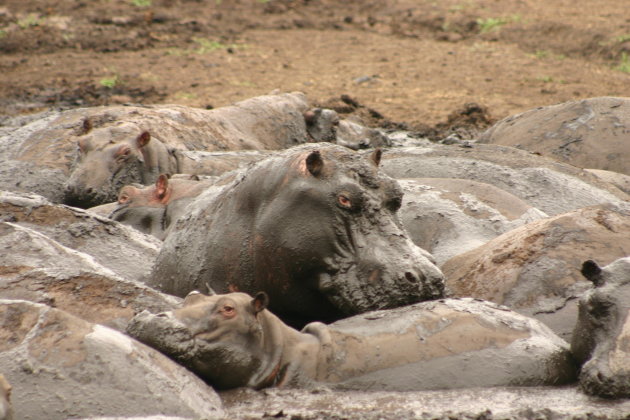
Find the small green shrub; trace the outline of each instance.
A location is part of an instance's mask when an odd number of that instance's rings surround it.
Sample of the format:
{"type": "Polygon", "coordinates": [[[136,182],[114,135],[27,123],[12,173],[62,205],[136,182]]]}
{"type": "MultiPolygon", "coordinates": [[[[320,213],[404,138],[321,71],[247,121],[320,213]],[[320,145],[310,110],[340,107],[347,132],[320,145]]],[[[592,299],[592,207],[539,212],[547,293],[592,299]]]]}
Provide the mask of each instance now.
{"type": "Polygon", "coordinates": [[[99,82],[100,85],[105,87],[111,89],[120,84],[120,81],[117,75],[114,75],[114,76],[102,78],[99,82]]]}

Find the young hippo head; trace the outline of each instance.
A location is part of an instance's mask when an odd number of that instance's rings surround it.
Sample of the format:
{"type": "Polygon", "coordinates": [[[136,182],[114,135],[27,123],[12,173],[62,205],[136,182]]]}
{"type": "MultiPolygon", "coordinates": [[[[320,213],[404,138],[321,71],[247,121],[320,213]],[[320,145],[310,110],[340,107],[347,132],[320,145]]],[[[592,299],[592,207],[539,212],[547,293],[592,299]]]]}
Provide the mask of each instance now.
{"type": "Polygon", "coordinates": [[[630,398],[630,257],[619,259],[603,268],[599,267],[594,261],[589,260],[583,264],[582,273],[585,277],[592,281],[595,287],[580,298],[578,320],[573,335],[571,349],[578,362],[582,365],[580,376],[580,383],[585,392],[603,397],[618,398],[630,398]]]}
{"type": "Polygon", "coordinates": [[[156,140],[151,141],[151,135],[146,131],[139,133],[136,127],[122,125],[114,127],[95,129],[82,136],[78,141],[78,154],[69,178],[65,186],[64,203],[80,207],[90,207],[109,202],[114,201],[119,190],[125,185],[134,183],[147,184],[154,182],[160,172],[169,172],[174,169],[170,167],[171,158],[166,147],[160,142],[156,140]]]}
{"type": "Polygon", "coordinates": [[[185,298],[182,309],[154,315],[144,311],[133,318],[126,331],[140,341],[168,355],[194,372],[215,388],[224,389],[245,386],[254,387],[269,386],[264,381],[278,373],[274,366],[269,366],[268,359],[273,352],[265,352],[265,346],[271,346],[270,337],[263,339],[265,327],[263,318],[268,299],[265,293],[259,293],[253,298],[245,293],[231,293],[223,295],[206,296],[197,292],[193,292],[185,298]]]}
{"type": "Polygon", "coordinates": [[[160,174],[154,185],[146,187],[134,185],[127,185],[120,190],[115,208],[109,215],[109,218],[131,226],[144,233],[152,235],[160,239],[164,239],[172,223],[181,214],[189,200],[200,194],[205,187],[212,184],[211,180],[200,181],[197,176],[190,176],[183,178],[172,179],[166,174],[160,174]]]}

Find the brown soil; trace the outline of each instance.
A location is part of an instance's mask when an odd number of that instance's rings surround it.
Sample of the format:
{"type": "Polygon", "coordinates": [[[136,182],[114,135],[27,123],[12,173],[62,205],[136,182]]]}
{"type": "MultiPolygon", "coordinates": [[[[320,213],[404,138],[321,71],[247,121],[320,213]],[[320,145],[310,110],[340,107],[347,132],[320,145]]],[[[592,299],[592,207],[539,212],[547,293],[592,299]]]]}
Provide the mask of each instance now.
{"type": "Polygon", "coordinates": [[[278,0],[3,0],[0,4],[0,117],[34,112],[51,107],[70,107],[124,103],[174,103],[199,107],[216,107],[275,90],[305,92],[313,103],[333,107],[343,113],[359,113],[371,126],[400,126],[428,134],[448,126],[468,125],[481,130],[496,119],[538,106],[594,96],[630,96],[630,14],[626,0],[278,0]]]}

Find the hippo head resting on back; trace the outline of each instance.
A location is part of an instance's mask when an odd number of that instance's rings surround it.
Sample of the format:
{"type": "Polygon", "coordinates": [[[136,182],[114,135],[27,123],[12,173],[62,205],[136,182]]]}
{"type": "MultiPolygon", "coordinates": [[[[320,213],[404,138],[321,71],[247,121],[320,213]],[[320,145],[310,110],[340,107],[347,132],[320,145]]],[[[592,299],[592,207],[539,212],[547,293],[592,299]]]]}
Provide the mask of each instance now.
{"type": "Polygon", "coordinates": [[[593,283],[595,287],[583,295],[579,302],[578,320],[573,334],[571,348],[577,360],[582,366],[580,377],[580,385],[586,393],[611,398],[630,398],[630,257],[624,257],[602,268],[591,260],[584,262],[581,273],[593,283]]]}
{"type": "Polygon", "coordinates": [[[90,121],[85,119],[82,134],[77,142],[77,155],[70,176],[65,185],[64,204],[87,208],[116,200],[118,192],[123,186],[134,183],[146,185],[154,182],[160,173],[171,173],[176,170],[176,161],[165,145],[158,140],[152,139],[149,132],[140,130],[134,125],[123,124],[95,129],[93,130],[90,121]]]}
{"type": "Polygon", "coordinates": [[[369,310],[395,307],[443,296],[443,276],[427,252],[413,244],[399,221],[397,213],[402,201],[402,190],[395,180],[379,172],[380,150],[367,157],[340,146],[320,144],[295,147],[258,163],[235,176],[222,187],[221,180],[194,200],[172,230],[158,256],[152,277],[152,284],[168,293],[184,296],[192,290],[202,290],[206,284],[221,292],[236,290],[251,293],[263,290],[271,297],[272,310],[282,316],[306,322],[314,320],[330,321],[369,310]]]}
{"type": "Polygon", "coordinates": [[[218,388],[248,387],[259,388],[277,386],[299,387],[322,383],[346,389],[403,391],[480,386],[560,384],[575,381],[575,368],[567,343],[557,337],[544,325],[489,302],[470,299],[443,299],[354,316],[329,325],[318,322],[310,323],[301,332],[289,327],[266,308],[269,299],[262,291],[254,296],[242,293],[207,296],[192,291],[185,299],[180,309],[154,314],[144,311],[136,315],[128,325],[127,332],[136,339],[163,352],[218,388]]]}

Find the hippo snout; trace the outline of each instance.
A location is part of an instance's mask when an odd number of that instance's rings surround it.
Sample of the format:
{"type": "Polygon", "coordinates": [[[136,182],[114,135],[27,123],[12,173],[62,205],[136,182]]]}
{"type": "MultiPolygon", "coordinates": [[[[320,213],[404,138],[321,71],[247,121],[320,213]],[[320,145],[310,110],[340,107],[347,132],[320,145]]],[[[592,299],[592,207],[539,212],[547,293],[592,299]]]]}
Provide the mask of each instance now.
{"type": "Polygon", "coordinates": [[[605,358],[602,360],[593,359],[583,365],[579,378],[580,385],[584,392],[591,395],[595,395],[606,398],[621,398],[630,395],[630,372],[624,375],[615,374],[611,372],[605,358]]]}

